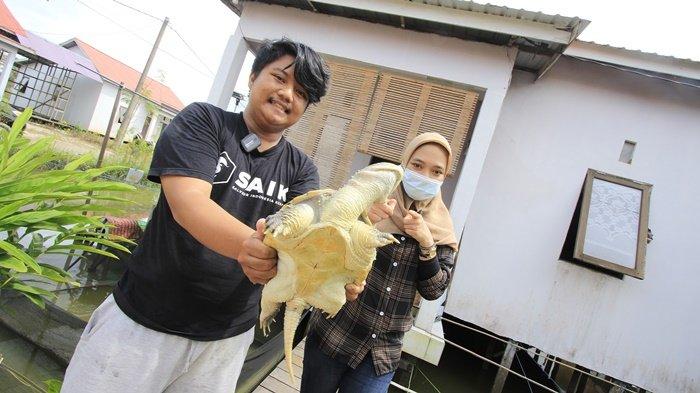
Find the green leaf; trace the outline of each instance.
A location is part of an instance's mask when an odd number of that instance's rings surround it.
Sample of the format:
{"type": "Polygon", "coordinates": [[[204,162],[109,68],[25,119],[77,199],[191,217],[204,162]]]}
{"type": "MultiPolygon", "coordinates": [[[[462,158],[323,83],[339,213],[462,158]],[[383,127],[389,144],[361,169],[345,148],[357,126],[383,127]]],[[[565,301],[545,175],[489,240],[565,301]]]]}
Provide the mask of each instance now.
{"type": "Polygon", "coordinates": [[[24,284],[17,281],[9,283],[9,288],[13,289],[20,292],[34,294],[47,297],[55,297],[57,296],[50,291],[36,287],[24,284]]]}
{"type": "Polygon", "coordinates": [[[3,240],[0,240],[0,248],[6,252],[11,256],[19,260],[25,264],[29,268],[35,272],[40,272],[41,268],[33,258],[20,249],[13,245],[3,240]]]}
{"type": "Polygon", "coordinates": [[[46,272],[47,270],[51,270],[64,277],[71,278],[72,278],[71,274],[69,273],[63,269],[46,263],[39,263],[39,264],[42,268],[42,272],[46,272]]]}
{"type": "Polygon", "coordinates": [[[86,154],[72,161],[65,165],[63,169],[66,170],[77,170],[80,165],[84,164],[93,159],[91,154],[86,154]]]}
{"type": "Polygon", "coordinates": [[[53,218],[63,216],[67,213],[59,210],[46,210],[44,211],[32,211],[24,212],[13,215],[0,219],[0,227],[7,225],[29,225],[35,223],[49,220],[53,218]]]}
{"type": "Polygon", "coordinates": [[[32,239],[29,245],[26,250],[27,253],[34,258],[36,258],[43,253],[45,249],[44,244],[46,240],[44,236],[39,233],[32,233],[32,239]]]}
{"type": "Polygon", "coordinates": [[[104,228],[108,226],[99,220],[101,219],[94,217],[90,217],[77,214],[69,214],[65,212],[66,214],[52,218],[49,221],[59,225],[83,224],[88,225],[97,228],[104,228]]]}
{"type": "MultiPolygon", "coordinates": [[[[63,205],[55,208],[54,210],[65,211],[95,212],[108,213],[113,213],[113,214],[121,212],[121,209],[113,207],[105,206],[100,204],[90,203],[91,204],[69,205],[63,205]]],[[[89,199],[93,199],[92,195],[89,199]]]]}
{"type": "Polygon", "coordinates": [[[102,238],[90,237],[78,236],[74,238],[78,241],[82,241],[104,245],[130,254],[130,250],[124,246],[116,242],[102,238]]]}
{"type": "Polygon", "coordinates": [[[134,241],[130,239],[126,238],[122,236],[110,234],[109,237],[110,240],[121,243],[125,243],[133,245],[137,245],[138,244],[134,241]]]}
{"type": "Polygon", "coordinates": [[[62,386],[62,381],[57,379],[51,379],[43,381],[46,386],[46,393],[60,393],[62,386]]]}
{"type": "Polygon", "coordinates": [[[6,166],[0,174],[0,175],[5,176],[9,173],[20,169],[21,167],[30,163],[33,157],[46,150],[53,141],[53,139],[48,137],[46,138],[42,138],[31,144],[13,153],[9,158],[6,166]]]}
{"type": "Polygon", "coordinates": [[[43,298],[39,295],[19,291],[21,292],[21,293],[36,305],[42,309],[45,309],[45,302],[43,298]]]}
{"type": "Polygon", "coordinates": [[[95,182],[77,185],[64,186],[57,188],[57,191],[70,192],[102,191],[106,190],[111,191],[119,191],[123,192],[128,191],[134,191],[137,189],[135,187],[124,183],[112,181],[95,181],[95,182]]]}
{"type": "Polygon", "coordinates": [[[71,275],[64,275],[52,269],[43,268],[41,274],[28,274],[53,281],[59,283],[65,283],[74,286],[78,286],[79,283],[72,279],[71,275]]]}
{"type": "Polygon", "coordinates": [[[27,266],[18,259],[10,256],[5,255],[0,258],[0,266],[5,268],[14,270],[20,273],[24,273],[27,272],[27,266]]]}
{"type": "Polygon", "coordinates": [[[0,208],[0,219],[4,218],[5,217],[18,211],[22,207],[27,204],[24,200],[19,200],[21,201],[16,201],[5,206],[0,208]]]}
{"type": "Polygon", "coordinates": [[[4,170],[6,168],[8,161],[9,153],[22,129],[32,115],[32,108],[28,107],[14,121],[10,131],[3,140],[3,142],[0,146],[0,170],[4,170]]]}
{"type": "Polygon", "coordinates": [[[119,259],[117,256],[111,253],[91,246],[76,244],[71,244],[69,245],[58,245],[49,247],[46,251],[63,250],[80,250],[109,257],[115,259],[119,259]]]}

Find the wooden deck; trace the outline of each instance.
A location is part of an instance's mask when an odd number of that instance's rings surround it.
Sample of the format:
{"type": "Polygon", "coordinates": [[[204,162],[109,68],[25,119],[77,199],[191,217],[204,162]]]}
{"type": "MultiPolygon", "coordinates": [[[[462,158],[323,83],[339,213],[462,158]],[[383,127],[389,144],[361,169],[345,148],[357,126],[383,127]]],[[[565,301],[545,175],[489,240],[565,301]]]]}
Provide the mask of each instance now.
{"type": "Polygon", "coordinates": [[[293,351],[293,365],[296,383],[292,386],[287,369],[285,360],[283,359],[270,374],[252,393],[298,393],[300,389],[300,385],[302,372],[304,347],[305,345],[305,339],[297,345],[293,351]]]}

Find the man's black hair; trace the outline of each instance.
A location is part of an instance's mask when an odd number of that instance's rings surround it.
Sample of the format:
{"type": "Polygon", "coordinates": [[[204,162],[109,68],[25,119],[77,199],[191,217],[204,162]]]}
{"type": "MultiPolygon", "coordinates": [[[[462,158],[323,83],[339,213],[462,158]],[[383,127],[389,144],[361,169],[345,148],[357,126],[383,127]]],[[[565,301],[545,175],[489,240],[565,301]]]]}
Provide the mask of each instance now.
{"type": "Polygon", "coordinates": [[[285,37],[277,40],[265,40],[262,44],[256,56],[252,66],[252,73],[258,76],[264,67],[285,55],[289,55],[295,58],[294,63],[294,78],[301,86],[307,94],[308,104],[317,103],[326,94],[330,75],[326,65],[322,58],[312,49],[304,44],[293,41],[285,37]]]}

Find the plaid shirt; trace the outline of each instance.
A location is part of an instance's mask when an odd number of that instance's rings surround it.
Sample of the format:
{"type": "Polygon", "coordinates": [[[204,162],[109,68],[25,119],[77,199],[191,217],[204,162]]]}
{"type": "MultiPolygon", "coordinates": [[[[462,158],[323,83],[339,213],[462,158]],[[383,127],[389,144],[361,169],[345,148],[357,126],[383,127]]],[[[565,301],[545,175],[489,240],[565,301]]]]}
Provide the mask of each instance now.
{"type": "Polygon", "coordinates": [[[454,250],[446,246],[438,246],[436,257],[429,261],[422,261],[418,259],[419,251],[418,243],[408,236],[394,235],[401,243],[388,245],[377,249],[377,257],[367,278],[367,283],[364,290],[356,301],[346,303],[334,318],[327,318],[318,310],[314,311],[311,318],[312,334],[316,334],[320,343],[320,348],[323,353],[355,369],[371,351],[376,374],[381,375],[397,369],[401,354],[403,334],[410,329],[413,323],[411,311],[416,289],[424,299],[433,300],[441,296],[448,286],[454,261],[454,250]]]}

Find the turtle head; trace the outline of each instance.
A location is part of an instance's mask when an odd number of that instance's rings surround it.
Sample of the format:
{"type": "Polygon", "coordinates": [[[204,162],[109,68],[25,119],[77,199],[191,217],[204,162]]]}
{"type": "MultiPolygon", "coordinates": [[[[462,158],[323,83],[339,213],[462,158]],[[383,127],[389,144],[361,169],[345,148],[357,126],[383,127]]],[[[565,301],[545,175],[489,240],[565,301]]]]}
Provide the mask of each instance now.
{"type": "Polygon", "coordinates": [[[358,172],[364,182],[370,182],[375,185],[376,194],[374,195],[377,201],[383,201],[398,187],[402,180],[403,176],[403,169],[401,166],[385,162],[370,165],[358,172]]]}

